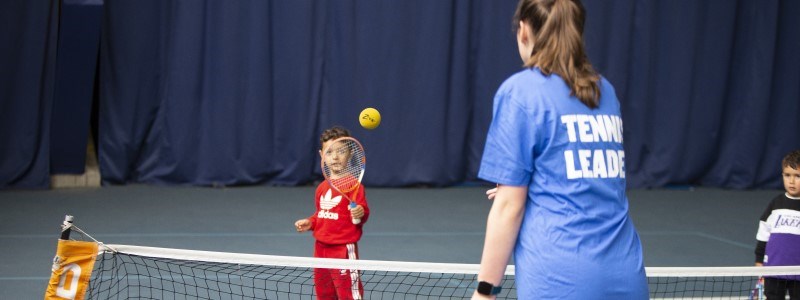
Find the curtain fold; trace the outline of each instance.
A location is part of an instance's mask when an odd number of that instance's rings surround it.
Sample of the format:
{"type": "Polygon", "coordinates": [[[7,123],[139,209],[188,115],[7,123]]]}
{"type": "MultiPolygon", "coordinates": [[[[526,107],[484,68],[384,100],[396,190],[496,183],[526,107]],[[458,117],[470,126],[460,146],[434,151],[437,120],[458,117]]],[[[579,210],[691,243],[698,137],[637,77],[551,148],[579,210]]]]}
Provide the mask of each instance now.
{"type": "MultiPolygon", "coordinates": [[[[368,163],[364,183],[370,186],[448,186],[475,181],[491,115],[492,97],[503,80],[521,68],[511,22],[516,0],[424,1],[311,1],[118,0],[105,2],[99,62],[99,162],[104,184],[145,183],[149,184],[218,186],[258,184],[295,186],[320,180],[318,136],[323,129],[339,124],[347,128],[365,145],[368,163]],[[358,126],[358,113],[367,106],[379,109],[384,119],[379,128],[369,131],[358,126]]],[[[781,188],[780,159],[789,151],[800,147],[800,60],[796,55],[800,50],[800,1],[716,0],[706,1],[584,0],[588,16],[585,33],[587,51],[597,70],[612,82],[622,103],[628,188],[694,185],[728,188],[781,188]]],[[[0,29],[3,44],[19,46],[0,49],[0,187],[48,187],[50,150],[49,131],[59,1],[14,1],[0,3],[0,16],[20,30],[0,29]]]]}
{"type": "Polygon", "coordinates": [[[0,31],[0,74],[0,188],[8,187],[25,188],[48,188],[50,181],[50,114],[52,110],[59,17],[59,1],[21,1],[3,1],[0,5],[0,18],[5,26],[0,31]]]}
{"type": "Polygon", "coordinates": [[[800,26],[792,15],[800,12],[800,5],[792,1],[766,1],[585,1],[589,16],[586,35],[590,55],[598,68],[615,86],[622,103],[624,125],[628,186],[635,188],[663,187],[669,185],[697,185],[728,188],[782,188],[780,159],[791,150],[800,148],[798,116],[800,99],[797,86],[800,64],[794,54],[800,45],[800,26]]]}
{"type": "MultiPolygon", "coordinates": [[[[261,184],[294,185],[319,180],[319,133],[334,124],[349,128],[366,147],[370,164],[364,184],[383,186],[425,185],[446,186],[474,179],[486,128],[471,126],[477,117],[488,126],[492,94],[504,77],[517,69],[516,63],[483,67],[469,50],[479,46],[472,31],[475,26],[487,26],[475,9],[492,3],[461,1],[434,2],[342,1],[335,5],[318,1],[270,2],[258,1],[226,2],[204,1],[133,2],[119,1],[108,3],[101,69],[100,165],[105,184],[136,182],[160,184],[222,185],[261,184]],[[383,113],[384,123],[374,132],[358,127],[358,114],[364,107],[375,107],[383,113]],[[491,83],[472,88],[476,70],[491,74],[491,83]]],[[[501,23],[503,39],[512,47],[507,15],[488,19],[501,23]]],[[[479,54],[494,61],[509,47],[489,47],[479,54]]],[[[508,2],[503,12],[513,11],[513,3],[508,2]]]]}

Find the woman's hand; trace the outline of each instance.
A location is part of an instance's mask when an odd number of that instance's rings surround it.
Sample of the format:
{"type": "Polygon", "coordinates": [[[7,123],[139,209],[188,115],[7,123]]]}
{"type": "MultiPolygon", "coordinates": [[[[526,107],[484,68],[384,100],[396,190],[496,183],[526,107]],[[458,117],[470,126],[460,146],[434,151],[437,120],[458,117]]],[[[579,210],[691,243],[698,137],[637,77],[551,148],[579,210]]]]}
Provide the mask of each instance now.
{"type": "Polygon", "coordinates": [[[490,200],[493,200],[495,198],[498,188],[496,187],[491,189],[490,189],[486,191],[487,198],[490,200]]]}

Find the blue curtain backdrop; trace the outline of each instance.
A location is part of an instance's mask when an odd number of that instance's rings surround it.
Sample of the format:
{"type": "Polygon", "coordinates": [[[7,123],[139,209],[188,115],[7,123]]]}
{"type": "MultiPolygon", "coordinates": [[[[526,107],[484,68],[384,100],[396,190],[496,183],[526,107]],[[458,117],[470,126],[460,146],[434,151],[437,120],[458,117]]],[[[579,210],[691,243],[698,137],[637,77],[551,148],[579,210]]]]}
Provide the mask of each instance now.
{"type": "Polygon", "coordinates": [[[50,179],[50,115],[52,110],[59,14],[59,4],[57,0],[43,1],[12,0],[0,2],[0,62],[0,187],[33,188],[49,187],[50,179]]]}
{"type": "Polygon", "coordinates": [[[102,0],[63,0],[60,10],[57,51],[60,55],[56,57],[55,83],[50,124],[50,174],[82,174],[85,170],[87,151],[87,143],[89,136],[92,105],[95,96],[95,86],[103,6],[102,0]]]}
{"type": "Polygon", "coordinates": [[[513,57],[513,37],[509,19],[515,3],[499,5],[490,1],[417,1],[108,1],[101,55],[100,152],[101,172],[106,183],[141,182],[163,184],[233,185],[265,183],[283,185],[303,184],[319,177],[318,136],[323,129],[339,124],[352,130],[365,146],[369,161],[365,184],[380,186],[417,185],[448,185],[474,179],[490,115],[492,94],[504,77],[518,69],[519,59],[513,57]],[[376,131],[368,131],[358,126],[358,113],[367,106],[381,110],[384,122],[376,131]]]}
{"type": "Polygon", "coordinates": [[[627,175],[629,187],[658,187],[670,184],[697,184],[707,186],[733,188],[782,188],[780,163],[783,156],[791,150],[800,148],[800,21],[800,1],[717,0],[697,1],[621,1],[586,1],[589,17],[586,34],[590,55],[598,69],[614,83],[623,105],[627,175]]]}
{"type": "MultiPolygon", "coordinates": [[[[105,2],[99,64],[99,156],[104,184],[140,183],[186,185],[304,184],[319,179],[319,131],[334,125],[344,125],[361,140],[367,150],[367,186],[451,185],[475,180],[490,118],[493,93],[502,81],[521,68],[510,20],[516,0],[391,1],[281,1],[118,0],[105,2]],[[358,127],[357,115],[365,106],[380,109],[384,123],[372,132],[358,127]]],[[[589,54],[597,69],[614,84],[623,105],[627,176],[631,188],[686,184],[731,188],[780,188],[780,160],[786,152],[800,147],[800,19],[800,1],[720,0],[699,1],[585,0],[588,14],[585,37],[589,54]]],[[[3,16],[18,18],[24,30],[0,29],[4,42],[20,38],[19,47],[3,47],[0,54],[1,74],[0,187],[45,187],[48,174],[48,128],[51,84],[46,79],[49,62],[46,24],[54,19],[51,6],[14,1],[0,4],[3,16]],[[19,48],[39,48],[34,54],[19,48]],[[36,66],[33,71],[18,65],[36,66]]]]}

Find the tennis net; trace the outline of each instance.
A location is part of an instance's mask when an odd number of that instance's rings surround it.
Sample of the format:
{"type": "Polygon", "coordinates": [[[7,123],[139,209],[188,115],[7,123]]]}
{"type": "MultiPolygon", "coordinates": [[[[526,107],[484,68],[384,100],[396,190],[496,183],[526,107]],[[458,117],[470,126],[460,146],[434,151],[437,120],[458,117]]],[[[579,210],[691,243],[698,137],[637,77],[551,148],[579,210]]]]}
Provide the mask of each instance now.
{"type": "MultiPolygon", "coordinates": [[[[102,245],[95,265],[87,294],[89,299],[315,299],[314,270],[351,271],[364,287],[358,294],[365,299],[462,299],[471,297],[479,266],[475,264],[458,264],[329,259],[212,252],[122,245],[102,245]]],[[[759,277],[767,275],[800,275],[800,267],[737,267],[669,268],[647,268],[651,299],[759,299],[756,287],[759,277]]],[[[514,266],[509,266],[506,272],[502,291],[498,299],[515,299],[514,266]]]]}
{"type": "MultiPolygon", "coordinates": [[[[336,273],[347,271],[355,273],[364,289],[358,292],[363,299],[461,299],[471,297],[479,266],[466,264],[422,263],[405,262],[331,259],[243,254],[120,245],[109,245],[98,255],[87,295],[89,299],[315,299],[314,270],[332,270],[336,273]]],[[[513,283],[513,267],[508,271],[500,298],[511,298],[516,294],[513,283]]],[[[340,283],[349,287],[351,276],[345,276],[348,281],[340,283]]]]}

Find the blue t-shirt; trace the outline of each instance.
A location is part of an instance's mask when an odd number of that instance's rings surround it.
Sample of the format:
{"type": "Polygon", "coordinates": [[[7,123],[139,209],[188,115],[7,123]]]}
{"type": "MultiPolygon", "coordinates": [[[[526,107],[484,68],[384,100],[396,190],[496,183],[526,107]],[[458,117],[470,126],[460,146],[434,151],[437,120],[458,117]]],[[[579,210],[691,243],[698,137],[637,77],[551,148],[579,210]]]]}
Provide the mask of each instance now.
{"type": "Polygon", "coordinates": [[[619,103],[612,86],[603,78],[600,84],[600,106],[592,110],[571,95],[565,82],[556,74],[546,76],[537,68],[530,68],[513,75],[502,84],[494,98],[493,119],[488,134],[479,174],[482,179],[499,184],[528,187],[524,217],[514,251],[517,290],[519,299],[648,299],[648,288],[644,268],[640,240],[628,215],[628,202],[625,192],[625,171],[622,128],[619,103]]]}

